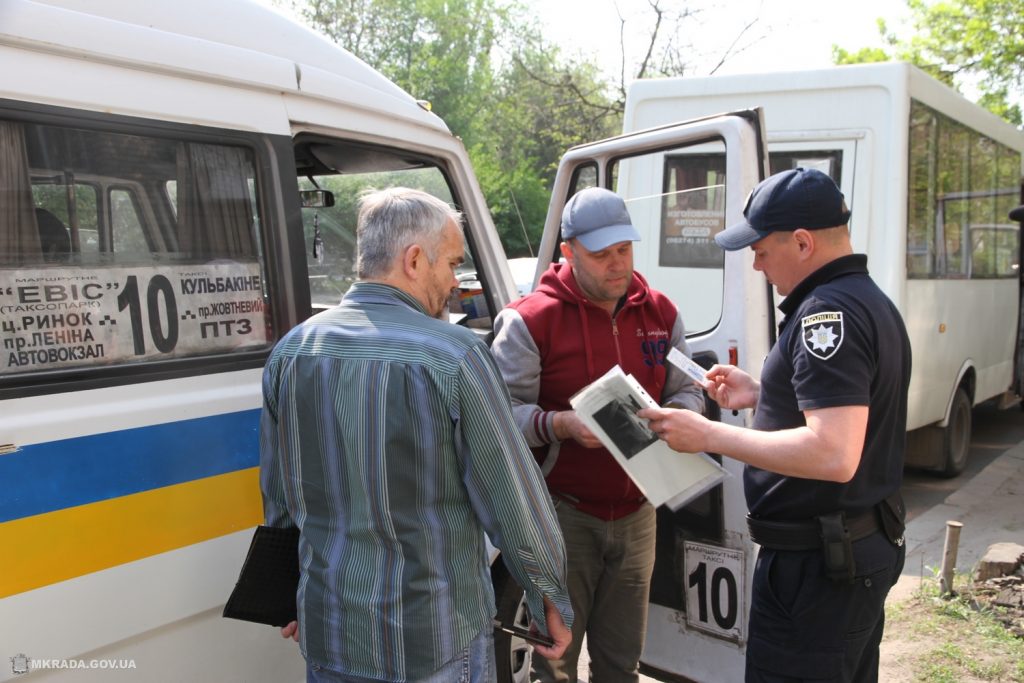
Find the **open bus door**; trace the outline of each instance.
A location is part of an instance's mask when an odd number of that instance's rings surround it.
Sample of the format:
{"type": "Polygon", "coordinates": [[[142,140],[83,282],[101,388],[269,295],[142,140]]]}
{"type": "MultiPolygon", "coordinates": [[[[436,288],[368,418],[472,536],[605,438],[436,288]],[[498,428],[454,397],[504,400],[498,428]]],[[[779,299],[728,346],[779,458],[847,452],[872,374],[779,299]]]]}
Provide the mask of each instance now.
{"type": "MultiPolygon", "coordinates": [[[[1017,276],[1020,293],[1019,302],[1017,335],[1015,344],[1014,365],[1014,389],[1018,397],[1022,399],[1020,405],[1024,410],[1024,268],[1024,236],[1018,232],[1017,276]]],[[[1021,223],[1021,227],[1024,228],[1024,190],[1024,180],[1022,179],[1020,191],[1020,203],[1017,208],[1012,210],[1010,218],[1021,223]]]]}
{"type": "MultiPolygon", "coordinates": [[[[558,254],[561,211],[573,193],[590,186],[606,187],[622,195],[642,240],[634,245],[635,268],[656,288],[668,295],[680,309],[693,357],[706,368],[717,362],[734,363],[757,375],[774,336],[771,293],[763,276],[753,271],[751,250],[725,253],[713,243],[715,233],[740,220],[747,195],[765,175],[767,154],[760,110],[747,110],[633,133],[573,148],[560,161],[541,245],[534,282],[558,254]]],[[[650,613],[642,666],[653,677],[702,681],[742,680],[751,578],[756,551],[747,534],[740,463],[713,454],[733,476],[678,511],[659,508],[656,559],[650,599],[650,613]]],[[[708,417],[738,424],[748,424],[750,411],[722,411],[708,398],[708,417]]]]}

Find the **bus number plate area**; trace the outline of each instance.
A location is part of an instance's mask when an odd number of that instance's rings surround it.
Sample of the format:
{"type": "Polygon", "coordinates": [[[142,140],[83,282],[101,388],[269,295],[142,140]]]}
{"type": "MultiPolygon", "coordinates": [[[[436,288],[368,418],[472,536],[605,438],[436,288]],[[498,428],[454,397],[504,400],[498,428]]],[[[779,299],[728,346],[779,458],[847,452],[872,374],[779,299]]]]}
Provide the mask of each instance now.
{"type": "Polygon", "coordinates": [[[730,641],[743,642],[745,619],[747,612],[745,582],[745,556],[742,550],[691,542],[684,542],[684,554],[686,617],[688,626],[730,641]]]}

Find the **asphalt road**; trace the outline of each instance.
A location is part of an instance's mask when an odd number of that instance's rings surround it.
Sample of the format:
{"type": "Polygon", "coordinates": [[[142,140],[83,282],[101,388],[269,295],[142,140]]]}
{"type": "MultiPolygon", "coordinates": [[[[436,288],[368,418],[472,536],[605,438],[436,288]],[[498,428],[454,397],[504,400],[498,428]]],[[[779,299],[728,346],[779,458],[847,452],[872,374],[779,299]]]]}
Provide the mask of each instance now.
{"type": "Polygon", "coordinates": [[[962,482],[968,480],[983,469],[1004,452],[1024,440],[1024,411],[1018,406],[1003,410],[997,410],[991,401],[975,407],[973,414],[972,440],[970,453],[965,471],[958,477],[946,479],[927,472],[908,470],[904,473],[903,495],[907,508],[907,522],[927,510],[942,503],[947,497],[958,489],[962,482]]]}

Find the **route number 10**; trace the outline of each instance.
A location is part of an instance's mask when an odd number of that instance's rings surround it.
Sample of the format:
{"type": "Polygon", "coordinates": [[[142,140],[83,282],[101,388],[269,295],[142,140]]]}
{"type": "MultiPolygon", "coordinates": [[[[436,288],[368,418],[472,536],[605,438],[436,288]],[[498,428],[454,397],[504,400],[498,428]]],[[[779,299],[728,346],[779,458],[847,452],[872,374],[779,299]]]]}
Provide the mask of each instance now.
{"type": "Polygon", "coordinates": [[[686,542],[684,546],[684,562],[687,623],[692,627],[729,640],[742,641],[746,617],[745,568],[743,551],[698,543],[686,542]]]}
{"type": "MultiPolygon", "coordinates": [[[[157,273],[149,281],[146,294],[146,308],[150,338],[157,350],[163,353],[173,352],[178,340],[178,317],[174,289],[167,277],[157,273]]],[[[142,317],[142,304],[136,275],[129,275],[117,300],[120,312],[129,309],[134,350],[135,355],[141,356],[146,354],[146,350],[142,317]]]]}

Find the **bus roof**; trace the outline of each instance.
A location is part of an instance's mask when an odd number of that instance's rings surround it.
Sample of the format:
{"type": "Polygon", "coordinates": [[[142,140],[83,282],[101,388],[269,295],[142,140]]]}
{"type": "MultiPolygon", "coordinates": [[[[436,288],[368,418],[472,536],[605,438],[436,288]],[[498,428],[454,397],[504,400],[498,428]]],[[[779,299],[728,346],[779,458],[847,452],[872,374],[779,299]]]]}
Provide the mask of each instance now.
{"type": "MultiPolygon", "coordinates": [[[[945,114],[960,118],[968,117],[977,125],[983,126],[986,133],[1018,150],[1024,147],[1024,135],[1011,124],[970,101],[958,92],[935,79],[916,66],[903,62],[844,65],[818,69],[675,78],[639,79],[632,82],[627,95],[625,130],[633,130],[631,105],[660,99],[689,98],[706,98],[725,95],[742,95],[748,98],[746,102],[730,104],[730,108],[761,106],[760,93],[793,93],[793,106],[806,106],[795,97],[802,92],[817,94],[866,87],[880,87],[904,97],[922,98],[930,106],[938,106],[945,114]]],[[[703,116],[720,112],[701,110],[703,116]]],[[[772,112],[768,112],[768,121],[772,120],[772,112]]]]}
{"type": "Polygon", "coordinates": [[[445,122],[419,105],[416,99],[353,54],[331,42],[327,38],[273,10],[249,0],[176,0],[172,3],[135,0],[5,0],[0,6],[0,43],[156,70],[285,91],[303,92],[303,76],[321,83],[323,76],[349,83],[360,108],[377,110],[447,132],[445,122]]]}

